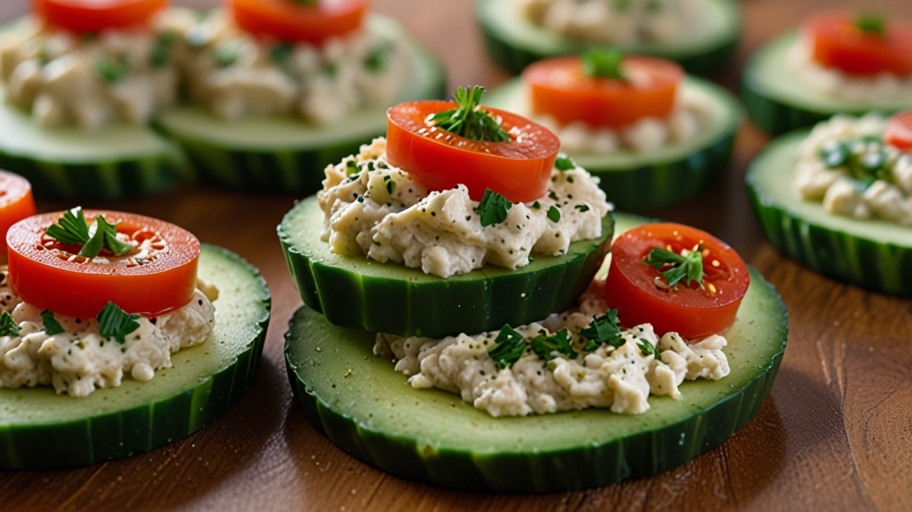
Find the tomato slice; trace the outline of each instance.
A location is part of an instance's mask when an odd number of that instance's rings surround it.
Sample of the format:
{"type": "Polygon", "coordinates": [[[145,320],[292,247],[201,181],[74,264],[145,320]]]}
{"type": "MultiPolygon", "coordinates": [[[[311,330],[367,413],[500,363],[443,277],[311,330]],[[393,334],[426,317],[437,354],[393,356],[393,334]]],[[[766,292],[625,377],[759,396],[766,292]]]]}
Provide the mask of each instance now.
{"type": "Polygon", "coordinates": [[[127,312],[154,316],[182,307],[190,301],[195,291],[200,244],[196,237],[182,228],[160,220],[135,214],[111,211],[84,210],[86,221],[90,223],[101,213],[109,223],[116,223],[118,233],[124,233],[149,249],[144,255],[135,250],[121,258],[104,252],[99,255],[108,259],[110,263],[99,263],[77,256],[81,246],[64,245],[46,236],[46,229],[63,218],[63,212],[43,214],[30,217],[13,225],[8,232],[10,284],[23,300],[40,308],[79,318],[94,318],[110,300],[127,312]]]}
{"type": "Polygon", "coordinates": [[[850,74],[863,75],[873,75],[886,72],[901,76],[912,74],[912,29],[912,25],[898,21],[885,22],[885,32],[883,36],[870,32],[865,32],[856,26],[853,16],[843,13],[828,13],[813,17],[804,23],[802,29],[803,35],[812,52],[813,59],[825,67],[833,67],[850,74]]]}
{"type": "Polygon", "coordinates": [[[105,29],[120,29],[145,24],[154,14],[168,6],[168,0],[33,0],[33,8],[37,15],[47,24],[69,30],[78,33],[99,32],[105,29]]]}
{"type": "Polygon", "coordinates": [[[36,213],[36,209],[30,184],[26,179],[19,175],[0,170],[0,238],[0,263],[5,263],[7,251],[6,234],[10,227],[17,222],[36,213]]]}
{"type": "Polygon", "coordinates": [[[912,110],[893,115],[889,120],[884,135],[884,142],[894,146],[902,150],[912,150],[912,110]]]}
{"type": "Polygon", "coordinates": [[[613,243],[611,261],[605,287],[605,296],[608,308],[617,308],[620,321],[626,326],[630,327],[644,323],[652,323],[658,336],[673,331],[692,341],[724,331],[734,323],[738,307],[750,283],[749,273],[742,259],[731,247],[704,231],[677,224],[659,223],[640,226],[624,233],[613,243]],[[690,250],[703,243],[704,290],[695,281],[688,286],[682,281],[673,288],[668,287],[658,270],[643,261],[653,248],[664,248],[681,255],[683,249],[690,250]]]}
{"type": "Polygon", "coordinates": [[[307,4],[297,3],[293,0],[231,0],[231,7],[235,22],[244,30],[255,35],[268,37],[283,41],[306,42],[320,44],[332,37],[344,35],[361,27],[369,4],[368,0],[317,0],[315,4],[307,4]]]}
{"type": "Polygon", "coordinates": [[[563,125],[576,121],[583,121],[593,127],[617,127],[627,125],[647,117],[665,118],[673,111],[678,87],[684,75],[683,69],[673,62],[657,58],[628,56],[623,59],[620,67],[628,80],[595,78],[584,75],[580,57],[561,57],[539,61],[528,66],[521,76],[527,87],[532,110],[536,114],[547,114],[563,125]]]}
{"type": "Polygon", "coordinates": [[[560,146],[558,137],[544,127],[521,116],[498,109],[485,107],[486,112],[501,120],[501,126],[511,137],[511,141],[499,142],[477,141],[436,128],[427,122],[428,116],[457,107],[456,102],[430,101],[405,102],[388,109],[387,144],[387,160],[392,165],[404,169],[418,182],[430,190],[435,191],[450,189],[459,184],[467,186],[471,200],[480,201],[487,187],[501,194],[512,202],[528,202],[541,198],[547,191],[552,169],[560,146]]]}

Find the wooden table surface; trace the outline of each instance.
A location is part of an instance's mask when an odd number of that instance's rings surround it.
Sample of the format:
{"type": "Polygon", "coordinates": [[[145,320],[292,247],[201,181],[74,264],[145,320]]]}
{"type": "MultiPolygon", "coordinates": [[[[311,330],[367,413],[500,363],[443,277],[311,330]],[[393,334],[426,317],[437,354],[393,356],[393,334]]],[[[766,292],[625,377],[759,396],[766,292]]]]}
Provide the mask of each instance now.
{"type": "MultiPolygon", "coordinates": [[[[357,461],[336,448],[310,425],[292,396],[284,368],[283,337],[289,317],[301,302],[291,284],[274,229],[295,198],[196,189],[140,200],[82,206],[103,206],[153,215],[184,226],[204,241],[232,249],[260,268],[270,286],[274,298],[265,354],[251,389],[221,420],[188,438],[149,453],[79,469],[52,471],[7,471],[0,474],[0,510],[147,509],[258,510],[543,510],[662,509],[675,506],[685,509],[852,510],[912,510],[912,339],[912,302],[865,291],[813,274],[779,254],[766,242],[750,210],[742,182],[747,163],[768,139],[747,123],[739,134],[734,161],[726,177],[711,189],[680,207],[650,213],[703,228],[728,241],[778,288],[789,308],[791,334],[779,375],[759,414],[722,446],[662,475],[594,489],[533,496],[463,493],[398,479],[357,461]]],[[[472,12],[472,1],[374,0],[374,10],[397,17],[447,65],[450,88],[474,83],[494,88],[509,77],[486,58],[472,12]]],[[[823,0],[743,0],[746,27],[736,61],[715,78],[735,90],[747,56],[765,41],[815,10],[836,4],[823,0]]],[[[912,20],[910,0],[856,1],[855,6],[894,12],[912,20]]],[[[11,20],[27,11],[27,0],[0,0],[0,20],[11,20]]],[[[72,204],[39,202],[39,210],[61,209],[72,204]]],[[[193,5],[214,5],[218,0],[200,0],[193,5]]]]}

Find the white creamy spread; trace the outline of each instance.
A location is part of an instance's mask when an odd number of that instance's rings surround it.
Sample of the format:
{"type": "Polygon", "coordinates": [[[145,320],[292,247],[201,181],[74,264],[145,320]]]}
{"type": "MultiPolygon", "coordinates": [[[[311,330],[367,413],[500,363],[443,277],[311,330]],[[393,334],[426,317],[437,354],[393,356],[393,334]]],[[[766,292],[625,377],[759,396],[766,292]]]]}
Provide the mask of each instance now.
{"type": "Polygon", "coordinates": [[[409,377],[408,381],[413,388],[420,389],[435,387],[461,396],[463,400],[494,416],[519,416],[596,407],[610,408],[613,413],[640,414],[650,409],[649,395],[667,395],[676,400],[682,396],[679,386],[686,380],[701,378],[719,380],[731,372],[723,349],[727,344],[725,337],[713,335],[693,344],[686,343],[677,333],[666,333],[659,338],[649,323],[622,331],[623,344],[617,348],[605,343],[592,352],[582,352],[586,343],[578,333],[606,310],[603,298],[604,281],[596,281],[581,299],[581,307],[516,329],[527,341],[540,334],[550,335],[566,327],[570,331],[574,348],[579,355],[575,358],[559,355],[546,362],[527,346],[524,355],[510,367],[499,370],[487,351],[494,347],[498,331],[472,336],[464,334],[439,340],[427,338],[408,338],[378,333],[374,349],[375,354],[394,358],[396,370],[409,377]],[[645,355],[640,347],[644,340],[654,346],[658,355],[645,355]]]}
{"type": "Polygon", "coordinates": [[[330,244],[332,252],[345,255],[365,254],[370,258],[382,262],[392,261],[442,277],[470,272],[488,263],[512,269],[528,264],[530,254],[563,255],[572,241],[601,237],[601,220],[611,208],[595,179],[579,167],[564,171],[553,169],[548,194],[534,202],[513,204],[504,222],[482,228],[477,210],[480,202],[471,200],[465,186],[429,193],[403,170],[390,166],[385,160],[385,138],[377,138],[369,145],[364,145],[358,155],[345,158],[340,164],[327,167],[323,190],[318,193],[318,201],[325,215],[322,239],[330,244]],[[552,206],[560,210],[560,221],[549,219],[547,213],[552,206]]]}
{"type": "Polygon", "coordinates": [[[19,329],[19,336],[0,336],[0,388],[51,386],[59,393],[66,393],[74,397],[86,397],[98,388],[119,387],[125,374],[139,381],[152,380],[155,371],[172,366],[170,354],[206,341],[214,325],[214,308],[211,301],[217,298],[218,292],[214,285],[198,280],[197,290],[189,303],[182,308],[152,318],[143,316],[136,319],[140,327],[126,336],[123,345],[113,338],[100,335],[99,323],[93,318],[81,319],[55,314],[55,318],[64,329],[64,333],[50,335],[46,332],[42,316],[43,310],[22,301],[9,286],[6,268],[3,266],[0,287],[0,311],[10,312],[19,329]]]}
{"type": "Polygon", "coordinates": [[[710,124],[713,104],[712,98],[703,91],[687,87],[683,83],[678,90],[675,107],[669,116],[662,118],[649,117],[643,118],[634,123],[614,129],[607,127],[594,127],[582,121],[576,121],[562,126],[550,115],[533,114],[528,93],[519,94],[510,107],[512,111],[529,118],[551,130],[558,136],[561,142],[561,150],[571,155],[589,154],[607,155],[626,150],[642,153],[652,152],[667,145],[685,142],[695,137],[710,124]]]}
{"type": "Polygon", "coordinates": [[[705,0],[514,0],[515,7],[522,18],[551,32],[570,39],[595,43],[673,42],[686,38],[688,32],[696,29],[699,24],[704,10],[705,0]]]}
{"type": "Polygon", "coordinates": [[[86,129],[96,129],[107,124],[121,122],[136,124],[147,123],[157,110],[175,104],[179,90],[177,69],[172,58],[172,52],[177,43],[175,34],[168,29],[168,12],[155,17],[150,30],[105,30],[98,34],[79,36],[66,31],[46,27],[34,17],[24,19],[0,35],[0,75],[5,91],[5,100],[29,112],[42,127],[74,124],[86,129]]]}
{"type": "Polygon", "coordinates": [[[870,76],[846,73],[837,68],[825,67],[812,58],[811,49],[805,41],[801,40],[792,47],[787,56],[787,66],[804,85],[824,95],[849,101],[865,103],[889,101],[912,103],[912,74],[901,76],[886,72],[870,76]]]}
{"type": "Polygon", "coordinates": [[[837,116],[818,124],[798,149],[793,189],[802,200],[822,202],[826,212],[860,219],[877,218],[906,225],[912,225],[912,151],[903,151],[881,141],[886,125],[886,119],[876,114],[870,114],[860,118],[837,116]],[[873,158],[882,153],[884,162],[881,177],[865,179],[858,169],[859,165],[866,158],[873,158]],[[840,165],[830,166],[824,161],[825,152],[832,151],[835,144],[842,144],[851,153],[850,160],[840,165]]]}
{"type": "Polygon", "coordinates": [[[179,60],[192,100],[226,120],[277,115],[296,115],[316,124],[329,124],[342,118],[350,111],[368,106],[386,105],[392,102],[408,74],[409,62],[406,41],[401,37],[391,37],[372,31],[368,23],[364,28],[341,37],[331,38],[319,46],[304,42],[292,44],[258,38],[240,30],[225,12],[219,10],[211,13],[198,22],[195,17],[182,24],[180,31],[186,44],[182,47],[179,60]]]}

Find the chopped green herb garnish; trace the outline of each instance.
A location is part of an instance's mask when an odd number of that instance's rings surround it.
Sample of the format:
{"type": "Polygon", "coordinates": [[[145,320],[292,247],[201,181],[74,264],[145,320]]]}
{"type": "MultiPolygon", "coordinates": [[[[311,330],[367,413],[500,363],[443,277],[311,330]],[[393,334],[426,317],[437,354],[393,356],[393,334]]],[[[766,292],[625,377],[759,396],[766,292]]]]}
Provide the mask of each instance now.
{"type": "Polygon", "coordinates": [[[506,220],[509,211],[512,207],[512,203],[502,195],[487,188],[477,209],[480,219],[481,225],[484,227],[500,223],[506,220]]]}
{"type": "Polygon", "coordinates": [[[84,244],[88,242],[89,238],[89,227],[85,219],[81,207],[77,207],[64,212],[64,216],[57,223],[52,225],[46,230],[46,234],[60,242],[66,244],[84,244]]]}
{"type": "Polygon", "coordinates": [[[19,328],[9,312],[5,311],[0,316],[0,336],[14,337],[19,335],[19,328]]]}
{"type": "Polygon", "coordinates": [[[589,206],[585,204],[578,204],[574,206],[577,209],[581,212],[586,212],[590,210],[589,206]]]}
{"type": "Polygon", "coordinates": [[[171,48],[178,36],[176,32],[172,30],[167,30],[160,33],[156,39],[155,43],[150,51],[149,58],[150,65],[154,68],[159,69],[167,65],[171,58],[171,48]]]}
{"type": "Polygon", "coordinates": [[[101,56],[96,59],[96,69],[105,82],[112,84],[120,82],[126,78],[130,72],[129,68],[126,63],[122,60],[115,61],[103,56],[101,56]]]}
{"type": "Polygon", "coordinates": [[[647,11],[651,13],[656,13],[662,10],[663,6],[661,0],[650,0],[647,4],[647,11]]]}
{"type": "Polygon", "coordinates": [[[820,156],[824,163],[829,168],[835,168],[843,166],[847,163],[851,153],[850,149],[846,143],[838,141],[832,141],[824,146],[821,150],[820,156]]]}
{"type": "Polygon", "coordinates": [[[559,222],[561,218],[561,212],[559,208],[553,205],[549,209],[547,213],[547,217],[554,222],[559,222]]]}
{"type": "Polygon", "coordinates": [[[45,332],[51,336],[65,332],[65,331],[58,321],[55,318],[53,313],[49,310],[44,310],[41,314],[44,326],[45,332]]]}
{"type": "Polygon", "coordinates": [[[541,205],[539,201],[535,201],[532,206],[533,209],[540,209],[541,207],[541,205]]]}
{"type": "Polygon", "coordinates": [[[640,337],[640,343],[637,344],[641,351],[644,357],[651,355],[658,357],[657,348],[648,340],[640,337]]]}
{"type": "Polygon", "coordinates": [[[604,343],[606,343],[617,348],[621,346],[625,343],[625,339],[620,335],[621,331],[617,319],[618,309],[611,309],[601,316],[594,318],[588,327],[580,331],[580,335],[590,340],[583,350],[590,352],[595,350],[604,343]]]}
{"type": "Polygon", "coordinates": [[[338,67],[334,64],[326,64],[322,69],[323,74],[330,78],[335,79],[338,73],[338,67]]]}
{"type": "Polygon", "coordinates": [[[497,345],[488,351],[489,356],[493,359],[499,369],[509,368],[522,357],[526,348],[526,342],[523,336],[506,324],[500,331],[495,341],[497,345]]]}
{"type": "Polygon", "coordinates": [[[571,359],[575,359],[578,355],[571,345],[569,331],[565,328],[559,331],[555,334],[547,337],[541,333],[530,341],[531,348],[539,357],[545,361],[549,361],[555,357],[554,352],[566,356],[571,359]]]}
{"type": "Polygon", "coordinates": [[[388,194],[393,194],[396,189],[396,182],[391,179],[391,176],[387,175],[383,177],[384,184],[388,194]]]}
{"type": "Polygon", "coordinates": [[[363,63],[365,68],[370,72],[376,74],[382,72],[386,69],[389,56],[392,50],[392,45],[388,43],[384,43],[373,48],[365,58],[363,63]]]}
{"type": "Polygon", "coordinates": [[[633,0],[614,0],[614,7],[616,11],[623,12],[629,10],[632,5],[633,0]]]}
{"type": "Polygon", "coordinates": [[[84,245],[77,255],[87,258],[93,258],[99,254],[102,249],[106,249],[117,256],[124,256],[132,250],[132,246],[117,239],[116,234],[116,226],[107,222],[103,215],[98,215],[92,225],[89,226],[80,207],[76,207],[65,212],[63,217],[57,223],[50,226],[46,231],[47,235],[64,244],[84,245]]]}
{"type": "Polygon", "coordinates": [[[272,49],[269,54],[272,61],[280,64],[286,62],[292,55],[294,51],[294,47],[291,43],[286,41],[279,44],[272,49]]]}
{"type": "MultiPolygon", "coordinates": [[[[359,173],[359,168],[355,160],[350,159],[346,161],[346,175],[350,177],[359,173]]],[[[353,180],[356,178],[352,178],[353,180]]]]}
{"type": "Polygon", "coordinates": [[[886,37],[886,24],[883,16],[875,14],[862,14],[856,18],[854,23],[855,27],[866,34],[875,35],[881,37],[886,37]]]}
{"type": "Polygon", "coordinates": [[[136,320],[140,316],[127,313],[109,300],[104,309],[96,317],[100,325],[100,335],[107,337],[112,337],[117,341],[122,344],[126,342],[125,337],[140,327],[140,324],[136,320]]]}
{"type": "Polygon", "coordinates": [[[225,68],[230,66],[237,62],[241,55],[244,45],[242,41],[236,40],[232,40],[221,44],[216,48],[214,55],[216,64],[218,67],[225,68]]]}
{"type": "Polygon", "coordinates": [[[499,142],[504,142],[512,140],[509,135],[494,118],[478,105],[485,89],[479,86],[473,86],[470,92],[465,87],[458,87],[453,97],[458,107],[429,116],[428,121],[438,128],[473,140],[499,142]]]}
{"type": "Polygon", "coordinates": [[[653,267],[662,274],[668,285],[672,287],[686,278],[686,285],[688,286],[695,281],[703,288],[703,264],[702,247],[698,246],[685,256],[680,255],[663,248],[653,248],[642,262],[653,267]]]}
{"type": "Polygon", "coordinates": [[[576,166],[575,162],[568,156],[560,152],[557,157],[554,165],[558,170],[563,171],[571,170],[577,167],[576,166]]]}
{"type": "Polygon", "coordinates": [[[581,59],[583,72],[587,77],[622,80],[626,81],[627,79],[621,68],[624,56],[620,51],[600,48],[589,50],[582,54],[581,59]]]}

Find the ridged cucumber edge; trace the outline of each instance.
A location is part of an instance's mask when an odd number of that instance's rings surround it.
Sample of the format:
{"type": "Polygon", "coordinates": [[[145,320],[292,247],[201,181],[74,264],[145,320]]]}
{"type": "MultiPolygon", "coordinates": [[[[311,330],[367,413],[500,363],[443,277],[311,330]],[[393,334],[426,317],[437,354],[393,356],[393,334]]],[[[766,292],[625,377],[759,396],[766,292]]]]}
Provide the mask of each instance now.
{"type": "MultiPolygon", "coordinates": [[[[347,258],[347,268],[339,268],[296,247],[289,233],[295,217],[303,211],[323,217],[314,196],[299,202],[284,218],[277,231],[293,283],[307,306],[324,314],[331,323],[345,327],[409,336],[443,337],[464,332],[476,333],[501,328],[504,324],[519,325],[543,318],[551,313],[567,309],[586,288],[598,269],[609,248],[614,225],[610,213],[602,222],[602,236],[594,240],[584,240],[572,243],[566,255],[555,257],[535,257],[536,261],[560,261],[531,271],[528,267],[514,271],[489,266],[465,275],[443,279],[394,263],[382,264],[360,256],[347,258]],[[386,275],[366,275],[353,271],[352,267],[372,268],[386,275]],[[505,309],[502,304],[511,304],[511,308],[505,309]]],[[[307,233],[319,241],[319,229],[307,233]]]]}
{"type": "MultiPolygon", "coordinates": [[[[0,425],[0,469],[45,469],[83,466],[149,451],[181,439],[213,423],[238,401],[249,386],[262,355],[271,308],[271,295],[265,280],[260,274],[258,269],[233,252],[224,248],[203,244],[203,250],[212,252],[249,272],[262,294],[257,304],[264,312],[257,324],[257,335],[245,345],[245,350],[234,355],[234,362],[218,372],[199,380],[195,386],[179,394],[131,408],[66,422],[20,426],[0,425]]],[[[219,291],[224,294],[231,292],[231,286],[223,283],[219,291]]],[[[67,396],[61,396],[60,400],[75,400],[67,396]]]]}
{"type": "Polygon", "coordinates": [[[692,413],[676,422],[598,444],[590,442],[568,450],[550,452],[481,454],[433,448],[433,439],[415,439],[377,430],[333,410],[332,405],[323,402],[297,374],[288,356],[288,343],[305,315],[315,313],[303,307],[292,317],[286,339],[286,367],[294,395],[302,406],[309,421],[340,448],[356,458],[399,477],[460,490],[535,493],[555,492],[607,485],[631,478],[648,477],[684,464],[702,453],[719,446],[757,414],[772,386],[785,350],[788,335],[787,310],[778,291],[752,268],[751,283],[758,283],[777,303],[782,322],[778,330],[781,339],[769,341],[780,344],[769,366],[737,392],[696,413],[692,413]]]}
{"type": "MultiPolygon", "coordinates": [[[[814,110],[780,100],[767,93],[762,85],[754,78],[749,64],[742,75],[741,96],[742,100],[746,107],[749,117],[753,123],[773,137],[797,129],[811,126],[836,114],[838,112],[826,112],[814,110]]],[[[864,112],[854,112],[854,114],[861,114],[864,112]]]]}

